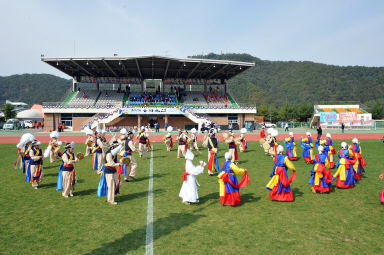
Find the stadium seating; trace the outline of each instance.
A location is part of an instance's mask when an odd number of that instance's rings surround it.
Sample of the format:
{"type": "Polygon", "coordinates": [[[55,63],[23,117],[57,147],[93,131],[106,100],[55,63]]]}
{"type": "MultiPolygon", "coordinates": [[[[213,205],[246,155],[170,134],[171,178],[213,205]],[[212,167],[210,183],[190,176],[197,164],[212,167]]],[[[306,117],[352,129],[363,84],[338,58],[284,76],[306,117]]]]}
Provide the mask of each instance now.
{"type": "Polygon", "coordinates": [[[80,91],[77,91],[76,93],[71,99],[68,103],[67,106],[89,106],[94,105],[96,100],[99,95],[100,92],[96,90],[82,91],[84,90],[80,91]]]}
{"type": "Polygon", "coordinates": [[[154,94],[130,94],[129,98],[129,102],[126,102],[126,105],[138,106],[149,105],[153,105],[160,106],[165,105],[163,106],[170,105],[176,105],[175,97],[174,95],[154,94]]]}
{"type": "Polygon", "coordinates": [[[187,93],[186,91],[186,96],[184,96],[184,100],[183,103],[184,105],[195,106],[208,106],[207,102],[202,93],[197,91],[188,91],[187,93]]]}
{"type": "Polygon", "coordinates": [[[204,96],[208,103],[209,107],[228,107],[232,106],[231,102],[226,94],[224,93],[214,91],[211,93],[205,93],[204,96]]]}
{"type": "Polygon", "coordinates": [[[115,106],[122,105],[123,100],[124,96],[124,93],[117,93],[117,91],[113,90],[105,90],[107,91],[102,91],[95,105],[98,106],[115,106]]]}

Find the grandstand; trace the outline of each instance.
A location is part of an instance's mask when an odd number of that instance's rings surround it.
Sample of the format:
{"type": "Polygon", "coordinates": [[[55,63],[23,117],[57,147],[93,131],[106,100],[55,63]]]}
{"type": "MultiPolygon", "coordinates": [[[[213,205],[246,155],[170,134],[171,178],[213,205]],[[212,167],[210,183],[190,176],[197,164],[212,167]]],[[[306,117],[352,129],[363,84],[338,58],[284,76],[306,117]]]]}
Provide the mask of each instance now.
{"type": "Polygon", "coordinates": [[[255,107],[245,106],[239,107],[227,89],[227,80],[252,67],[254,63],[219,60],[195,59],[189,58],[183,59],[155,56],[121,57],[115,56],[114,57],[80,58],[41,58],[44,62],[74,78],[73,79],[72,93],[62,102],[44,103],[43,111],[46,117],[45,122],[47,131],[56,129],[58,123],[65,121],[66,125],[74,130],[82,130],[90,126],[94,128],[98,123],[104,123],[108,126],[141,126],[158,122],[163,129],[166,124],[178,128],[188,128],[195,127],[200,128],[203,123],[212,122],[219,124],[223,130],[230,125],[237,128],[254,124],[256,111],[255,107]]]}

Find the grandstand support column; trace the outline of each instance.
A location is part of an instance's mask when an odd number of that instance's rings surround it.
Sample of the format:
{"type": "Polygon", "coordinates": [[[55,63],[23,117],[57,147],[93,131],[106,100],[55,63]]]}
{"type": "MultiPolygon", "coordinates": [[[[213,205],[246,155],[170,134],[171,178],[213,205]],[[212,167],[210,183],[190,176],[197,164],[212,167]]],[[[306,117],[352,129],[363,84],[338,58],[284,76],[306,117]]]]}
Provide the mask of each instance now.
{"type": "Polygon", "coordinates": [[[160,81],[160,92],[164,92],[163,86],[163,82],[161,79],[160,81]]]}
{"type": "Polygon", "coordinates": [[[138,119],[137,121],[138,123],[138,129],[140,132],[141,124],[141,115],[137,115],[138,119]]]}
{"type": "MultiPolygon", "coordinates": [[[[169,127],[168,119],[168,115],[164,115],[164,125],[166,122],[169,127]]],[[[166,131],[166,127],[164,126],[165,131],[166,131]]]]}
{"type": "Polygon", "coordinates": [[[77,90],[77,82],[75,78],[73,76],[72,83],[72,90],[73,92],[77,90]]]}
{"type": "Polygon", "coordinates": [[[186,83],[184,83],[184,91],[186,91],[186,83]]]}
{"type": "Polygon", "coordinates": [[[228,84],[224,83],[224,93],[227,94],[227,85],[228,84]]]}
{"type": "Polygon", "coordinates": [[[99,85],[98,81],[97,83],[96,81],[96,88],[98,92],[100,90],[99,85]]]}
{"type": "Polygon", "coordinates": [[[207,89],[207,87],[205,83],[204,84],[204,93],[206,93],[207,89]]]}

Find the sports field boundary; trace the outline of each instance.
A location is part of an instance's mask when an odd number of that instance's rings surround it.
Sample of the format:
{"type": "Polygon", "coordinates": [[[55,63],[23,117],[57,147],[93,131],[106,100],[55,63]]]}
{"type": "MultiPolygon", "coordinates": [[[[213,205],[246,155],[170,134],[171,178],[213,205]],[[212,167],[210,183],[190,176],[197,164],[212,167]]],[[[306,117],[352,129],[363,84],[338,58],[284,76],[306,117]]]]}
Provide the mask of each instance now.
{"type": "MultiPolygon", "coordinates": [[[[382,139],[384,136],[384,132],[382,133],[332,133],[332,140],[351,140],[354,138],[361,140],[382,139]]],[[[59,140],[65,142],[69,142],[84,143],[87,136],[73,136],[67,135],[65,136],[61,136],[59,140]]],[[[21,134],[16,136],[4,136],[0,137],[0,144],[17,144],[20,140],[21,134]]],[[[163,142],[164,134],[158,135],[149,133],[151,142],[163,142]]],[[[259,141],[261,137],[257,134],[246,134],[247,141],[259,141]]],[[[49,135],[45,136],[36,136],[36,139],[43,143],[49,143],[50,139],[49,135]]],[[[277,140],[281,141],[290,136],[287,134],[280,134],[277,140]]],[[[299,134],[294,134],[295,140],[299,141],[300,137],[306,137],[305,133],[299,134]]],[[[204,135],[200,134],[196,137],[200,143],[203,139],[204,135]]],[[[222,133],[215,136],[220,140],[218,141],[223,141],[222,133]]],[[[177,133],[173,131],[172,135],[173,139],[176,139],[177,133]]],[[[312,133],[312,137],[315,141],[317,139],[317,135],[312,133]]],[[[325,134],[323,134],[322,139],[325,139],[325,134]]],[[[109,139],[113,136],[107,136],[107,139],[109,139]]]]}

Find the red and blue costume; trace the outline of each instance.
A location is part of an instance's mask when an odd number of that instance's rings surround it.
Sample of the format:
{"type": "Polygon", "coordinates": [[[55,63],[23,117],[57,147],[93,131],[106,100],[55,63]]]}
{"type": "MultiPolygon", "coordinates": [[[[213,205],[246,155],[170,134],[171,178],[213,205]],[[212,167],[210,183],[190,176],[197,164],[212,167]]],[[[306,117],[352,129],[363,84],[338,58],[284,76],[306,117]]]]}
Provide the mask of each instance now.
{"type": "Polygon", "coordinates": [[[336,187],[344,189],[353,188],[356,181],[354,177],[354,172],[353,165],[357,161],[353,160],[353,155],[351,151],[347,148],[346,149],[342,149],[338,152],[339,160],[336,164],[337,170],[333,177],[337,178],[336,187]]]}
{"type": "Polygon", "coordinates": [[[336,155],[336,151],[334,147],[333,148],[333,143],[332,139],[327,137],[324,144],[324,151],[327,151],[328,155],[328,157],[331,170],[332,169],[335,167],[334,156],[335,153],[336,155]]]}
{"type": "Polygon", "coordinates": [[[218,143],[216,138],[214,137],[209,137],[208,140],[208,150],[210,153],[210,155],[208,165],[208,170],[212,172],[216,172],[219,171],[219,165],[217,157],[218,147],[218,143]]]}
{"type": "Polygon", "coordinates": [[[365,172],[364,168],[366,165],[366,163],[364,159],[361,155],[361,147],[357,144],[352,144],[349,148],[353,155],[353,159],[356,160],[356,161],[353,167],[354,169],[354,176],[356,180],[361,180],[362,171],[363,172],[365,172]]]}
{"type": "Polygon", "coordinates": [[[223,168],[218,174],[220,189],[220,200],[221,204],[225,205],[229,205],[233,206],[241,203],[239,189],[247,186],[250,181],[247,171],[239,167],[228,159],[224,164],[223,168]],[[244,175],[239,183],[236,177],[236,173],[238,175],[244,175]]]}
{"type": "Polygon", "coordinates": [[[312,142],[312,139],[309,135],[307,138],[301,139],[301,146],[303,149],[303,155],[302,153],[304,160],[308,163],[313,164],[314,157],[313,152],[313,150],[314,146],[312,142]]]}
{"type": "Polygon", "coordinates": [[[324,152],[320,154],[316,154],[314,160],[315,166],[314,164],[313,169],[311,172],[311,177],[309,181],[309,184],[311,184],[313,189],[322,193],[331,191],[332,185],[332,174],[329,168],[329,164],[328,157],[326,152],[324,152]]]}
{"type": "Polygon", "coordinates": [[[293,136],[287,138],[285,138],[284,143],[285,146],[287,151],[287,155],[289,159],[289,160],[294,161],[298,160],[297,159],[296,148],[296,144],[293,136]]]}
{"type": "Polygon", "coordinates": [[[282,201],[292,201],[294,200],[291,188],[290,187],[292,180],[295,180],[296,176],[295,172],[295,168],[292,162],[287,158],[289,157],[279,154],[275,158],[275,163],[273,171],[270,175],[271,179],[265,187],[272,192],[269,193],[271,200],[282,201]],[[288,180],[287,168],[293,171],[292,175],[288,180]]]}

